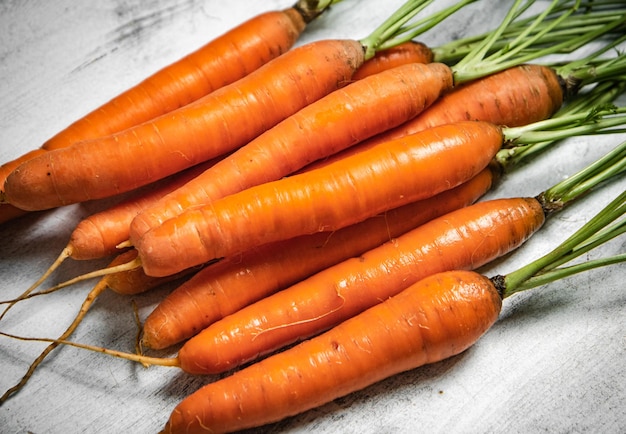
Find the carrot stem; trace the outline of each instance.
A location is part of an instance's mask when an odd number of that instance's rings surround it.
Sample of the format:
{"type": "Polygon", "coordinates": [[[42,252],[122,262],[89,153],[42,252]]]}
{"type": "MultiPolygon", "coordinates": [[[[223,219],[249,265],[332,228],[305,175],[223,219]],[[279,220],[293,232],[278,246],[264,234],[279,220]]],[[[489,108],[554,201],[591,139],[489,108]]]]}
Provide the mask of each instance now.
{"type": "Polygon", "coordinates": [[[584,135],[611,132],[622,132],[622,130],[612,128],[626,123],[626,107],[617,107],[610,105],[605,105],[598,107],[593,107],[588,110],[556,117],[519,127],[503,128],[505,139],[510,143],[522,143],[527,144],[554,141],[571,137],[575,135],[584,135]]]}
{"type": "Polygon", "coordinates": [[[614,19],[598,28],[582,32],[573,38],[553,44],[546,44],[542,48],[535,45],[553,29],[557,28],[562,24],[567,24],[567,20],[579,9],[582,2],[578,0],[556,18],[546,22],[545,18],[562,2],[558,0],[553,0],[546,8],[543,13],[539,14],[532,22],[528,23],[528,27],[518,35],[503,48],[489,55],[492,47],[515,18],[519,8],[528,8],[528,3],[517,0],[499,27],[489,37],[479,44],[464,58],[452,67],[457,84],[469,81],[548,55],[558,53],[562,50],[570,50],[574,47],[578,48],[592,41],[596,40],[602,35],[612,31],[626,23],[626,15],[623,10],[615,14],[614,19]],[[537,30],[543,21],[544,26],[537,30]],[[535,49],[528,49],[534,45],[535,49]]]}
{"type": "Polygon", "coordinates": [[[626,261],[626,255],[622,254],[569,267],[555,268],[555,266],[574,259],[603,243],[622,234],[626,231],[626,222],[623,220],[611,226],[607,226],[622,216],[626,213],[626,192],[623,192],[577,231],[549,253],[521,268],[504,276],[497,276],[491,279],[504,278],[503,298],[509,297],[515,293],[552,282],[560,278],[566,277],[595,267],[626,261]]]}
{"type": "MultiPolygon", "coordinates": [[[[560,21],[552,26],[552,22],[565,8],[556,8],[546,17],[531,28],[535,36],[541,35],[533,42],[533,46],[539,46],[557,43],[561,44],[558,54],[569,54],[581,45],[580,44],[568,46],[564,41],[572,41],[575,36],[595,30],[599,30],[602,26],[611,22],[615,19],[615,10],[597,10],[602,6],[598,3],[593,2],[589,6],[590,10],[580,13],[571,15],[566,22],[560,21]],[[548,33],[542,31],[548,26],[553,27],[548,33]]],[[[471,52],[489,36],[492,32],[486,32],[481,34],[450,41],[438,47],[431,47],[435,61],[447,63],[460,60],[471,52]]],[[[503,30],[499,38],[494,41],[489,48],[490,53],[503,49],[523,32],[527,32],[531,23],[539,17],[535,15],[530,17],[511,22],[507,28],[503,30]]]]}
{"type": "Polygon", "coordinates": [[[402,26],[429,5],[434,0],[408,0],[371,33],[370,35],[360,40],[365,50],[365,59],[371,59],[385,41],[392,37],[402,26]]]}
{"type": "MultiPolygon", "coordinates": [[[[626,253],[593,260],[588,260],[582,263],[566,267],[562,267],[551,271],[546,272],[530,278],[522,285],[518,288],[517,292],[545,285],[557,280],[558,280],[596,268],[612,265],[626,261],[626,253]]],[[[626,231],[626,227],[622,232],[626,231]]]]}
{"type": "Polygon", "coordinates": [[[623,142],[603,157],[572,176],[562,181],[545,191],[541,195],[543,200],[552,203],[560,203],[564,204],[572,201],[587,191],[594,186],[626,170],[626,142],[623,142]]]}
{"type": "Polygon", "coordinates": [[[451,15],[467,5],[476,2],[476,0],[462,0],[440,11],[438,11],[407,26],[397,28],[395,32],[390,37],[386,38],[386,42],[381,43],[378,49],[382,50],[396,46],[400,44],[411,40],[436,26],[439,23],[451,15]]]}

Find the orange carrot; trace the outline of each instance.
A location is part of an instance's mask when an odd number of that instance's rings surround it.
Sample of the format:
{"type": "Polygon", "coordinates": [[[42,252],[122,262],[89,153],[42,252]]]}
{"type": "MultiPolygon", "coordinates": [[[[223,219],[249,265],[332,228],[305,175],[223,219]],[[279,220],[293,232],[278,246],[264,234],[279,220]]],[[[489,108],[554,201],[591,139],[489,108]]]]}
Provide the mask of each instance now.
{"type": "Polygon", "coordinates": [[[376,134],[398,125],[418,115],[452,87],[452,77],[449,67],[440,63],[413,63],[393,68],[362,79],[332,93],[305,107],[267,131],[179,189],[173,192],[135,218],[131,225],[131,238],[137,238],[166,220],[193,206],[209,203],[228,195],[262,183],[282,178],[311,162],[337,152],[376,134]]]}
{"type": "Polygon", "coordinates": [[[367,61],[357,70],[353,76],[353,80],[359,80],[372,75],[403,65],[410,63],[431,63],[433,60],[433,54],[430,48],[421,42],[413,41],[408,41],[393,47],[379,52],[372,58],[367,61]]]}
{"type": "Polygon", "coordinates": [[[76,121],[45,142],[41,147],[0,166],[0,189],[4,185],[5,177],[22,163],[49,150],[67,147],[79,141],[105,136],[139,124],[192,102],[217,89],[238,80],[291,48],[307,25],[316,15],[309,0],[300,0],[293,7],[283,10],[262,13],[240,24],[191,53],[158,71],[152,75],[76,121]]]}
{"type": "Polygon", "coordinates": [[[260,355],[266,354],[293,342],[312,336],[396,294],[413,283],[431,274],[454,269],[475,269],[507,253],[520,245],[543,225],[544,215],[541,204],[532,198],[501,199],[478,203],[449,213],[424,224],[356,258],[346,260],[290,287],[246,307],[216,322],[186,342],[180,350],[178,355],[183,371],[197,374],[217,373],[229,370],[260,355]]]}
{"type": "Polygon", "coordinates": [[[314,101],[348,83],[356,69],[367,59],[373,56],[380,45],[395,36],[395,32],[383,33],[388,29],[405,22],[421,9],[425,0],[408,2],[395,13],[368,37],[361,40],[327,40],[310,43],[284,53],[241,79],[219,89],[192,103],[139,125],[109,136],[80,142],[65,148],[57,149],[23,163],[8,176],[5,183],[4,200],[21,209],[30,210],[44,209],[113,195],[133,189],[238,148],[287,117],[314,101]],[[136,164],[141,160],[141,170],[136,170],[136,164]]]}
{"type": "Polygon", "coordinates": [[[161,349],[173,345],[191,337],[214,322],[248,305],[336,263],[358,255],[396,237],[428,220],[472,203],[488,190],[494,182],[494,172],[490,169],[485,169],[478,175],[462,185],[431,198],[416,202],[371,218],[361,223],[333,232],[324,232],[262,246],[223,260],[200,271],[166,297],[145,320],[143,327],[143,347],[161,349]]]}
{"type": "Polygon", "coordinates": [[[583,111],[515,128],[502,128],[483,121],[466,121],[438,126],[382,144],[324,167],[253,187],[220,199],[208,205],[190,209],[147,232],[139,239],[131,240],[139,252],[140,261],[147,275],[166,275],[211,259],[232,255],[255,246],[308,233],[341,228],[382,212],[410,202],[428,197],[460,184],[482,170],[497,153],[505,142],[511,147],[515,143],[529,146],[540,141],[549,143],[578,134],[595,134],[623,124],[626,108],[604,108],[592,107],[583,111]]]}
{"type": "Polygon", "coordinates": [[[223,87],[195,102],[147,122],[110,136],[81,142],[68,147],[47,152],[24,163],[9,175],[5,183],[5,199],[13,205],[26,210],[44,209],[92,199],[110,196],[134,189],[237,148],[282,119],[349,80],[355,67],[362,62],[363,52],[360,43],[353,41],[318,41],[295,49],[277,58],[233,84],[223,87]],[[302,91],[304,77],[312,77],[311,68],[315,68],[315,79],[302,91]],[[243,117],[247,120],[237,128],[231,127],[243,117]],[[142,170],[137,170],[136,163],[140,161],[142,170]],[[78,182],[83,188],[75,188],[78,182]]]}
{"type": "MultiPolygon", "coordinates": [[[[400,121],[401,117],[391,118],[392,114],[412,108],[404,97],[391,98],[396,92],[394,81],[385,79],[393,72],[403,71],[406,65],[380,72],[376,78],[383,82],[386,90],[372,91],[367,85],[374,82],[371,75],[362,83],[355,83],[312,104],[279,124],[233,154],[230,158],[164,199],[161,203],[139,215],[132,223],[131,238],[136,239],[146,232],[190,207],[207,203],[260,183],[275,180],[299,170],[309,161],[316,159],[321,160],[304,169],[315,168],[379,143],[390,137],[383,133],[366,141],[374,132],[401,129],[406,134],[404,124],[393,128],[394,123],[400,121]],[[367,98],[368,92],[381,96],[371,101],[367,98]],[[331,154],[347,147],[336,156],[328,158],[331,154]],[[318,126],[317,122],[324,122],[324,127],[318,126]],[[364,97],[352,96],[353,93],[364,97]]],[[[414,131],[425,128],[429,120],[431,126],[463,120],[485,120],[499,125],[518,126],[549,118],[563,103],[564,90],[556,72],[547,67],[533,65],[519,68],[507,68],[505,73],[493,75],[477,84],[464,84],[459,78],[455,78],[456,84],[462,88],[452,100],[440,103],[441,98],[433,103],[437,108],[431,112],[430,105],[424,112],[403,114],[408,123],[419,121],[414,131]],[[520,87],[513,85],[519,80],[520,87]],[[447,109],[449,103],[454,107],[447,109]]],[[[425,92],[439,92],[444,100],[452,83],[443,88],[426,83],[414,84],[425,92]]],[[[446,79],[452,81],[455,67],[443,69],[440,63],[435,62],[425,69],[437,67],[446,79]]],[[[398,90],[401,94],[408,84],[412,90],[415,77],[410,78],[398,77],[403,86],[398,90]]]]}
{"type": "Polygon", "coordinates": [[[321,405],[398,373],[459,354],[473,344],[497,320],[502,304],[501,297],[488,279],[475,273],[458,271],[428,277],[394,297],[339,325],[322,335],[252,365],[227,377],[206,385],[180,402],[172,412],[163,433],[183,433],[230,432],[271,423],[321,405]]]}
{"type": "MultiPolygon", "coordinates": [[[[101,258],[125,251],[119,247],[120,243],[128,239],[130,223],[135,216],[144,208],[148,207],[165,195],[188,182],[216,161],[212,160],[181,172],[159,183],[154,188],[145,190],[127,198],[119,203],[83,219],[76,227],[70,236],[69,242],[49,268],[44,272],[41,277],[18,297],[10,302],[12,304],[27,297],[42,283],[68,258],[79,260],[85,260],[101,258]]],[[[6,310],[0,315],[0,319],[6,314],[6,310]]],[[[123,280],[133,279],[130,275],[123,280]]],[[[59,287],[54,287],[47,291],[55,290],[59,287]]],[[[138,275],[136,271],[131,275],[138,275]]],[[[120,275],[115,279],[121,279],[120,275]]]]}
{"type": "MultiPolygon", "coordinates": [[[[316,407],[396,374],[459,354],[475,343],[498,319],[504,298],[584,271],[626,261],[626,254],[592,260],[570,266],[561,266],[598,246],[624,233],[624,220],[626,193],[622,193],[575,233],[549,253],[513,272],[488,278],[474,271],[454,270],[437,273],[418,281],[396,295],[343,322],[325,333],[209,384],[191,394],[175,407],[162,433],[179,433],[230,432],[271,423],[316,407]]],[[[616,165],[613,154],[607,159],[616,165]]]]}
{"type": "Polygon", "coordinates": [[[399,126],[390,129],[328,158],[317,161],[308,166],[303,170],[311,170],[331,163],[337,160],[362,151],[381,143],[424,130],[431,127],[466,120],[476,120],[490,122],[501,126],[513,127],[525,125],[551,117],[562,106],[565,91],[562,81],[554,69],[545,66],[533,64],[524,64],[470,82],[459,86],[444,95],[421,114],[399,126]]]}
{"type": "Polygon", "coordinates": [[[143,268],[147,275],[164,276],[214,259],[236,254],[254,246],[311,233],[338,229],[399,206],[429,197],[458,185],[470,179],[486,167],[502,144],[503,138],[501,129],[491,124],[470,121],[433,128],[386,144],[320,169],[256,186],[222,198],[207,206],[195,207],[151,230],[138,239],[130,239],[138,251],[143,268]]]}
{"type": "Polygon", "coordinates": [[[20,209],[16,207],[9,204],[0,204],[0,224],[10,221],[25,215],[29,212],[20,209]]]}

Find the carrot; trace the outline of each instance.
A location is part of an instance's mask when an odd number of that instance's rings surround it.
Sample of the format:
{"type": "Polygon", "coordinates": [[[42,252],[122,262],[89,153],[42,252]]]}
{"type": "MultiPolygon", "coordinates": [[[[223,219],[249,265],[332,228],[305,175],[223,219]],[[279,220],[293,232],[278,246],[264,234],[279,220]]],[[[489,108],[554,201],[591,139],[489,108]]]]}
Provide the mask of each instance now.
{"type": "Polygon", "coordinates": [[[321,332],[394,295],[411,284],[431,274],[452,269],[475,269],[507,253],[521,244],[543,225],[544,213],[540,204],[532,199],[504,199],[482,202],[448,213],[404,234],[399,237],[355,258],[348,259],[286,289],[256,302],[214,323],[187,341],[180,350],[178,355],[183,371],[195,374],[212,374],[221,373],[294,342],[321,332]]]}
{"type": "MultiPolygon", "coordinates": [[[[399,373],[461,353],[475,343],[498,319],[502,306],[502,300],[516,293],[591,269],[626,261],[626,254],[592,260],[565,268],[563,264],[624,233],[626,228],[624,219],[626,192],[623,192],[591,220],[550,253],[511,273],[488,278],[476,272],[464,270],[452,270],[431,275],[411,285],[404,290],[336,326],[325,333],[204,386],[181,401],[172,412],[162,433],[230,432],[271,423],[313,408],[399,373]]],[[[165,360],[129,355],[104,348],[62,340],[23,337],[6,333],[1,334],[15,339],[49,342],[73,346],[138,361],[157,362],[165,366],[177,366],[175,358],[165,360]]],[[[621,163],[594,169],[625,171],[626,161],[621,147],[621,163]]],[[[617,155],[609,155],[607,160],[613,160],[617,155]]],[[[564,191],[559,192],[567,195],[574,190],[564,191]]],[[[557,193],[553,188],[545,192],[557,193]]]]}
{"type": "Polygon", "coordinates": [[[55,150],[25,162],[8,176],[5,185],[4,199],[13,205],[26,210],[44,209],[113,195],[133,189],[238,148],[261,133],[305,106],[349,82],[355,70],[378,50],[378,46],[391,36],[383,32],[407,21],[422,8],[426,0],[409,1],[367,38],[360,40],[332,40],[316,41],[286,52],[240,80],[217,90],[193,103],[116,134],[77,143],[69,147],[55,150]],[[141,161],[141,171],[134,170],[137,161],[141,161]],[[82,189],[74,188],[79,183],[82,189]]]}
{"type": "MultiPolygon", "coordinates": [[[[455,113],[445,118],[435,115],[438,124],[465,119],[466,105],[455,105],[453,110],[446,109],[448,102],[442,106],[438,103],[452,87],[453,70],[438,62],[426,65],[416,64],[404,65],[381,72],[332,93],[294,114],[238,150],[222,162],[191,181],[136,217],[131,224],[131,239],[138,239],[147,231],[178,215],[181,211],[197,205],[206,204],[249,187],[278,179],[297,171],[313,161],[322,159],[343,150],[339,155],[349,154],[371,145],[371,140],[378,144],[386,138],[384,131],[396,128],[424,117],[430,118],[430,105],[436,104],[444,114],[455,113]],[[352,146],[376,134],[382,135],[382,140],[374,138],[361,145],[352,146]]],[[[474,104],[482,110],[471,117],[500,125],[515,126],[546,119],[560,107],[563,100],[563,92],[556,73],[546,68],[529,66],[517,69],[518,75],[506,73],[488,81],[487,88],[490,95],[474,96],[476,85],[464,92],[464,99],[494,101],[494,105],[474,104]],[[518,79],[522,79],[519,86],[515,85],[518,79]]]]}
{"type": "Polygon", "coordinates": [[[162,349],[188,339],[217,320],[340,261],[359,255],[433,218],[473,202],[489,189],[497,175],[490,169],[485,169],[469,182],[431,198],[416,202],[371,218],[361,223],[333,232],[323,232],[265,245],[225,259],[200,271],[166,297],[146,319],[143,325],[143,347],[155,349],[162,349]]]}
{"type": "Polygon", "coordinates": [[[353,80],[358,80],[393,68],[399,66],[411,63],[431,63],[433,60],[433,53],[430,48],[421,42],[413,41],[409,41],[379,52],[373,58],[367,61],[357,70],[353,76],[353,80]]]}
{"type": "Polygon", "coordinates": [[[77,142],[109,135],[144,122],[190,103],[219,88],[238,80],[291,48],[299,38],[306,26],[333,2],[300,0],[290,8],[262,13],[236,26],[193,52],[170,64],[79,119],[43,143],[40,149],[31,151],[0,166],[0,190],[8,174],[24,162],[48,151],[67,147],[77,142]]]}
{"type": "Polygon", "coordinates": [[[593,268],[626,261],[626,254],[585,263],[581,266],[562,269],[537,283],[531,281],[534,276],[565,259],[570,259],[593,248],[593,243],[585,243],[586,239],[593,238],[594,230],[605,227],[605,234],[595,245],[622,234],[626,228],[623,221],[606,229],[612,219],[624,214],[625,192],[595,218],[594,225],[586,225],[550,254],[530,264],[535,273],[522,269],[504,276],[487,277],[474,271],[454,270],[431,275],[415,283],[397,295],[340,324],[323,334],[202,387],[181,401],[172,412],[162,433],[182,433],[229,432],[268,424],[319,406],[397,374],[459,354],[471,346],[496,323],[501,311],[503,300],[516,292],[593,268]],[[575,255],[566,255],[573,248],[578,250],[575,255]]]}
{"type": "Polygon", "coordinates": [[[278,179],[289,174],[313,161],[338,151],[416,116],[452,87],[452,78],[448,67],[439,63],[424,64],[412,63],[388,70],[353,83],[332,93],[300,110],[236,151],[211,169],[206,171],[143,212],[132,221],[129,238],[136,239],[152,228],[190,207],[211,202],[253,186],[278,179]]]}
{"type": "MultiPolygon", "coordinates": [[[[132,243],[139,252],[139,258],[146,274],[158,276],[167,275],[210,260],[236,254],[254,246],[309,233],[341,228],[398,206],[428,197],[460,184],[474,176],[486,166],[501,148],[506,138],[525,143],[524,132],[529,139],[536,136],[527,132],[535,128],[549,128],[550,121],[543,121],[523,127],[505,129],[486,122],[467,121],[436,127],[380,145],[322,168],[256,186],[225,197],[208,205],[193,208],[149,231],[132,243]]],[[[551,121],[560,126],[583,119],[582,127],[552,132],[560,138],[623,122],[623,116],[606,119],[608,123],[583,121],[588,113],[551,121]]]]}
{"type": "Polygon", "coordinates": [[[303,171],[315,169],[382,143],[421,131],[434,126],[465,120],[479,120],[509,127],[520,126],[550,118],[565,104],[574,99],[583,86],[612,80],[618,86],[614,89],[608,86],[609,93],[614,95],[621,82],[619,75],[623,73],[626,66],[623,55],[601,60],[600,65],[595,61],[596,57],[604,53],[611,44],[582,59],[576,60],[557,67],[534,64],[523,64],[457,86],[451,91],[443,95],[426,110],[417,116],[398,126],[390,129],[327,158],[319,160],[305,167],[303,171]]]}
{"type": "MultiPolygon", "coordinates": [[[[135,216],[144,208],[159,200],[163,196],[188,182],[216,162],[212,160],[172,176],[152,188],[145,191],[141,191],[104,210],[91,215],[80,221],[71,234],[67,244],[56,259],[37,281],[16,298],[2,303],[9,303],[8,307],[0,315],[0,320],[4,317],[9,309],[17,302],[30,297],[34,290],[44,282],[66,259],[71,258],[75,260],[88,260],[101,258],[125,251],[117,246],[128,238],[130,223],[135,216]]],[[[139,273],[133,271],[130,276],[111,278],[111,282],[135,279],[139,273]]],[[[46,291],[35,294],[48,293],[68,285],[64,283],[46,291]]],[[[122,257],[130,260],[128,254],[122,257]]],[[[159,279],[149,279],[155,281],[159,279]]]]}

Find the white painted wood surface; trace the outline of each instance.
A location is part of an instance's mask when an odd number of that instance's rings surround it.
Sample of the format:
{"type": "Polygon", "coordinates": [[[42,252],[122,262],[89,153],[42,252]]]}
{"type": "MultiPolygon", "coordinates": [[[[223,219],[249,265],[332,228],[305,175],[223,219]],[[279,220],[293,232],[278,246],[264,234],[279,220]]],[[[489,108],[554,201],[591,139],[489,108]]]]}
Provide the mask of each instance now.
{"type": "MultiPolygon", "coordinates": [[[[258,432],[382,433],[589,432],[617,433],[626,431],[626,318],[623,265],[587,273],[507,300],[500,321],[469,351],[450,360],[402,374],[307,413],[264,428],[258,432]]],[[[0,162],[7,161],[39,145],[58,130],[161,67],[177,59],[241,21],[266,9],[290,6],[290,1],[105,0],[84,2],[65,0],[0,1],[0,162]]],[[[25,388],[0,407],[0,433],[157,433],[178,401],[213,378],[194,378],[171,368],[150,368],[73,348],[55,350],[25,388]]],[[[13,298],[36,280],[62,249],[77,221],[107,205],[107,200],[33,214],[0,228],[0,299],[13,298]]],[[[489,198],[536,194],[602,155],[625,136],[571,139],[508,175],[489,198]]],[[[51,295],[31,300],[15,307],[0,323],[0,330],[26,336],[55,337],[70,323],[92,281],[51,295]]],[[[604,187],[549,221],[539,234],[515,253],[484,269],[487,274],[511,271],[548,251],[626,187],[624,179],[604,187]]],[[[107,293],[99,299],[72,339],[132,352],[136,329],[132,316],[131,299],[107,293]]],[[[347,0],[310,28],[300,43],[327,37],[363,37],[401,1],[347,0]]],[[[481,0],[420,39],[434,47],[452,38],[473,33],[471,23],[495,24],[511,1],[481,0]]],[[[0,338],[0,390],[13,386],[45,345],[0,338]]],[[[81,263],[68,261],[46,284],[56,283],[107,263],[100,261],[81,263]]],[[[133,298],[143,319],[166,293],[164,289],[133,298]]],[[[624,240],[616,240],[588,257],[624,251],[624,240]]]]}

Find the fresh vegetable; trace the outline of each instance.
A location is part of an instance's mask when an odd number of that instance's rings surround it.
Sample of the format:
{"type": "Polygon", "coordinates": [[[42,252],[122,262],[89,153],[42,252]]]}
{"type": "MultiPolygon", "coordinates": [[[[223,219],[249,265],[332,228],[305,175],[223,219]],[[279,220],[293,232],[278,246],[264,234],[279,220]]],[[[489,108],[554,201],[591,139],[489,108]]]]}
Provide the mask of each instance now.
{"type": "MultiPolygon", "coordinates": [[[[291,48],[309,23],[336,1],[323,1],[299,0],[291,8],[262,13],[240,24],[189,54],[160,70],[74,122],[46,141],[42,146],[0,166],[0,191],[3,191],[6,177],[22,163],[51,150],[67,147],[77,142],[109,135],[142,123],[192,102],[217,89],[238,80],[291,48]]],[[[2,204],[1,209],[6,221],[24,214],[10,204],[2,204]]]]}
{"type": "MultiPolygon", "coordinates": [[[[85,141],[32,158],[17,168],[6,178],[4,195],[6,202],[26,210],[45,209],[82,201],[110,196],[131,190],[240,147],[277,123],[314,101],[348,83],[356,69],[375,54],[381,44],[394,36],[396,29],[408,21],[432,0],[411,0],[404,5],[368,37],[361,40],[321,40],[300,46],[281,55],[236,82],[221,88],[192,103],[139,125],[109,136],[85,141]],[[141,170],[136,170],[136,161],[142,161],[141,170]]],[[[397,43],[405,42],[398,38],[397,43]]]]}
{"type": "MultiPolygon", "coordinates": [[[[458,86],[463,80],[456,69],[437,62],[426,64],[411,64],[399,66],[364,79],[332,93],[308,106],[281,122],[216,165],[137,216],[131,224],[130,238],[133,242],[147,232],[191,207],[208,204],[225,196],[262,183],[279,179],[296,171],[316,160],[323,159],[347,148],[349,153],[356,144],[373,136],[417,118],[432,104],[451,89],[454,78],[458,86]]],[[[510,85],[509,77],[500,77],[506,84],[496,80],[492,89],[509,89],[496,96],[502,115],[496,111],[484,112],[483,118],[499,125],[515,126],[547,118],[556,111],[563,101],[563,94],[557,77],[549,71],[537,74],[535,70],[525,71],[522,75],[529,75],[527,86],[515,87],[510,85]],[[520,113],[513,123],[514,113],[520,113]]],[[[492,61],[490,56],[485,63],[485,72],[492,72],[492,61]]],[[[545,54],[548,50],[542,47],[534,52],[545,54]]],[[[554,20],[555,26],[562,21],[560,17],[554,20]]],[[[441,17],[436,13],[433,21],[437,22],[441,17]]],[[[596,35],[598,30],[594,26],[592,34],[596,35]]],[[[500,55],[506,59],[509,52],[500,55]]],[[[524,41],[524,47],[528,48],[528,41],[524,41]]],[[[466,118],[457,116],[457,121],[466,118]]],[[[608,28],[616,25],[612,21],[608,28]]],[[[555,51],[560,46],[552,46],[555,51]]],[[[493,32],[499,34],[500,28],[493,32]]]]}
{"type": "Polygon", "coordinates": [[[327,332],[207,385],[185,398],[172,412],[162,433],[181,433],[230,432],[274,422],[321,405],[399,373],[442,360],[462,352],[474,344],[498,319],[502,306],[502,300],[517,292],[548,283],[585,270],[626,261],[626,254],[587,262],[569,267],[554,268],[623,233],[626,229],[624,220],[610,224],[625,213],[626,193],[623,193],[587,224],[552,252],[523,268],[503,276],[486,277],[474,271],[456,270],[431,275],[419,281],[397,295],[342,323],[327,332]]]}
{"type": "MultiPolygon", "coordinates": [[[[523,64],[462,84],[444,95],[421,114],[404,123],[327,158],[319,160],[302,169],[306,171],[320,167],[385,142],[424,130],[439,125],[464,120],[479,120],[510,127],[520,126],[546,119],[571,102],[584,87],[596,84],[607,83],[602,86],[609,101],[616,97],[623,89],[623,75],[626,70],[626,57],[622,54],[598,60],[598,58],[623,41],[623,36],[603,46],[589,56],[553,67],[536,64],[523,64]]],[[[597,90],[594,94],[602,93],[597,90]]]]}
{"type": "Polygon", "coordinates": [[[218,258],[234,255],[254,246],[309,233],[327,230],[335,230],[404,204],[429,197],[465,182],[486,167],[508,139],[523,143],[542,140],[551,135],[563,138],[623,122],[623,115],[611,116],[613,110],[601,112],[610,117],[594,123],[585,114],[534,123],[524,127],[504,129],[486,122],[468,121],[439,126],[380,145],[322,168],[261,185],[225,197],[206,206],[195,207],[149,231],[137,240],[131,240],[138,251],[140,262],[147,275],[163,276],[218,258]],[[558,131],[548,131],[535,135],[528,133],[534,128],[550,129],[550,122],[571,127],[558,131]]]}
{"type": "Polygon", "coordinates": [[[142,340],[144,348],[162,349],[183,341],[191,337],[214,322],[252,303],[350,257],[357,257],[366,251],[391,240],[433,218],[472,203],[485,193],[495,181],[493,170],[485,169],[471,180],[455,188],[428,199],[416,202],[371,218],[363,222],[332,232],[324,232],[299,237],[258,247],[221,261],[200,271],[166,297],[144,321],[142,340]]]}
{"type": "Polygon", "coordinates": [[[213,324],[185,343],[178,355],[183,370],[196,374],[219,373],[232,369],[261,355],[272,352],[291,343],[317,334],[398,293],[408,286],[429,275],[448,270],[463,269],[473,270],[515,249],[536,232],[543,224],[546,216],[560,209],[601,181],[614,176],[626,170],[626,142],[593,165],[534,198],[523,197],[485,201],[448,213],[356,258],[346,260],[288,288],[238,311],[213,324]]]}

